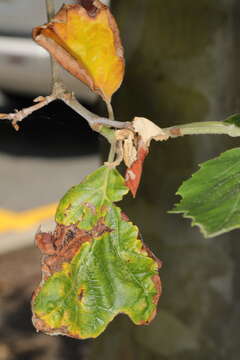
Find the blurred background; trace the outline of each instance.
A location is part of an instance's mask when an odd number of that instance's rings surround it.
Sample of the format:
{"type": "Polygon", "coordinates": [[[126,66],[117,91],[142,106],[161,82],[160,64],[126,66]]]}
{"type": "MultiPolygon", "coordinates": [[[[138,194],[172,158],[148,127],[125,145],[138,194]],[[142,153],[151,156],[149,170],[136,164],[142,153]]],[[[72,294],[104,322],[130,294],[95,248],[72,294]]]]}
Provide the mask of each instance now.
{"type": "MultiPolygon", "coordinates": [[[[63,360],[67,359],[100,360],[220,360],[238,360],[240,356],[240,267],[240,248],[238,231],[209,240],[204,239],[196,228],[190,228],[190,223],[179,216],[166,214],[177,200],[174,194],[182,181],[196,171],[199,163],[205,161],[238,144],[238,139],[231,140],[224,136],[202,136],[181,138],[152,146],[151,153],[145,163],[145,171],[137,200],[128,199],[123,205],[127,214],[139,226],[145,241],[163,262],[161,273],[163,291],[156,320],[148,327],[135,327],[126,316],[118,316],[97,340],[79,341],[62,337],[51,337],[36,333],[31,323],[30,297],[40,278],[40,255],[34,244],[34,236],[40,225],[43,230],[52,229],[56,203],[69,187],[80,182],[85,175],[96,168],[104,154],[104,146],[99,147],[99,139],[82,119],[61,103],[54,103],[24,119],[17,134],[6,121],[0,122],[0,305],[0,360],[63,360]]],[[[162,127],[196,121],[221,120],[233,113],[240,111],[239,67],[240,51],[239,21],[240,17],[240,4],[238,0],[130,0],[111,0],[111,8],[119,24],[124,44],[127,64],[126,75],[123,85],[113,99],[113,106],[118,120],[131,120],[135,115],[148,117],[162,127]]],[[[46,22],[45,0],[0,0],[0,112],[7,112],[31,105],[33,97],[47,94],[50,89],[50,64],[48,54],[31,40],[31,28],[46,22]]],[[[82,103],[93,111],[104,114],[105,110],[99,99],[64,71],[63,76],[69,89],[74,90],[82,103]]],[[[56,8],[61,7],[62,1],[56,1],[56,8]]]]}

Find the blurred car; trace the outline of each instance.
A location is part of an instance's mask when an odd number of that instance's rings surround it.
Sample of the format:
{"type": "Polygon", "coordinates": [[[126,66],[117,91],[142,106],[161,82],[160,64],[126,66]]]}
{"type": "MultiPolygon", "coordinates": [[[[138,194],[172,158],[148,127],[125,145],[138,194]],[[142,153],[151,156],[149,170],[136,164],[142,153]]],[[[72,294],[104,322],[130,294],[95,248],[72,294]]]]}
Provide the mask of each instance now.
{"type": "MultiPolygon", "coordinates": [[[[51,70],[49,56],[46,50],[37,45],[31,38],[32,28],[38,25],[41,25],[46,22],[45,4],[44,0],[0,0],[0,90],[20,95],[28,95],[35,96],[49,94],[51,85],[51,70]]],[[[93,103],[96,99],[96,95],[91,92],[86,86],[62,69],[62,76],[68,89],[75,92],[80,99],[89,103],[93,103]]],[[[74,1],[69,1],[55,0],[56,10],[64,3],[71,3],[74,1]]],[[[110,1],[106,0],[101,1],[108,5],[110,1]]]]}

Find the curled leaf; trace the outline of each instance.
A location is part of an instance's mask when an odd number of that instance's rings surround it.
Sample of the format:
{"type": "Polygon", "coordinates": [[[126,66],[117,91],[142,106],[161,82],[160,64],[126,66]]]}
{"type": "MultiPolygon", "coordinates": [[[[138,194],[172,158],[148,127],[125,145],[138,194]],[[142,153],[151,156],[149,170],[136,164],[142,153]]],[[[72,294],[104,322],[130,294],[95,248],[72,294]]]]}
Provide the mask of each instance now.
{"type": "Polygon", "coordinates": [[[37,329],[52,335],[60,334],[83,339],[95,337],[102,333],[109,323],[119,313],[126,313],[135,324],[148,324],[156,314],[156,309],[161,290],[160,279],[158,273],[161,263],[143,243],[139,236],[138,228],[130,222],[126,215],[113,202],[118,201],[128,192],[123,179],[116,169],[103,166],[89,176],[79,185],[71,189],[60,202],[56,215],[57,226],[54,233],[39,233],[36,238],[37,243],[44,255],[42,263],[43,278],[41,283],[35,292],[32,300],[33,316],[33,323],[37,329]]]}
{"type": "Polygon", "coordinates": [[[104,5],[98,0],[86,1],[86,0],[74,5],[64,5],[49,24],[34,28],[33,33],[33,37],[36,42],[50,52],[53,57],[68,71],[87,85],[94,91],[100,94],[105,100],[109,102],[113,93],[118,89],[121,84],[124,73],[124,63],[123,50],[117,25],[108,7],[104,5]]]}
{"type": "Polygon", "coordinates": [[[137,158],[133,163],[126,171],[125,178],[125,182],[127,186],[130,190],[133,196],[134,197],[135,197],[140,183],[143,169],[143,164],[145,159],[148,154],[148,150],[149,149],[144,146],[143,142],[141,142],[138,147],[137,158]]]}
{"type": "Polygon", "coordinates": [[[143,164],[145,159],[148,154],[151,140],[162,141],[167,140],[169,136],[159,127],[149,120],[145,118],[141,117],[135,117],[132,123],[133,131],[127,130],[120,130],[116,137],[120,139],[122,134],[124,141],[123,146],[124,162],[128,168],[125,174],[126,184],[132,192],[133,197],[135,197],[140,183],[143,169],[143,164]]]}
{"type": "Polygon", "coordinates": [[[137,152],[136,145],[135,136],[134,132],[128,129],[120,129],[122,130],[118,130],[115,132],[116,140],[121,144],[122,150],[122,158],[124,162],[127,167],[131,167],[131,166],[136,159],[137,161],[137,152]]]}
{"type": "Polygon", "coordinates": [[[135,117],[133,121],[133,127],[136,133],[138,133],[146,147],[149,147],[151,140],[153,139],[157,141],[163,141],[168,139],[170,137],[163,130],[151,121],[145,118],[141,117],[135,117]]]}

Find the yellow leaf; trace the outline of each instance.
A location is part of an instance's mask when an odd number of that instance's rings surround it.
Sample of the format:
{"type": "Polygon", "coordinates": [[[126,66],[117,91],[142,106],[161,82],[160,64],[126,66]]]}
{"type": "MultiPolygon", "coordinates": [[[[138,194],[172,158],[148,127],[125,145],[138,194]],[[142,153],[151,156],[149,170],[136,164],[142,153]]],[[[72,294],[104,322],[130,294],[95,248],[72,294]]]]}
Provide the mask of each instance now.
{"type": "Polygon", "coordinates": [[[73,75],[81,80],[93,90],[101,95],[105,101],[109,102],[113,93],[118,89],[121,84],[124,73],[124,63],[123,50],[117,25],[107,6],[104,5],[98,0],[85,1],[85,6],[80,4],[68,5],[64,5],[49,24],[34,28],[33,33],[33,37],[35,41],[49,51],[54,58],[67,70],[73,75]]]}

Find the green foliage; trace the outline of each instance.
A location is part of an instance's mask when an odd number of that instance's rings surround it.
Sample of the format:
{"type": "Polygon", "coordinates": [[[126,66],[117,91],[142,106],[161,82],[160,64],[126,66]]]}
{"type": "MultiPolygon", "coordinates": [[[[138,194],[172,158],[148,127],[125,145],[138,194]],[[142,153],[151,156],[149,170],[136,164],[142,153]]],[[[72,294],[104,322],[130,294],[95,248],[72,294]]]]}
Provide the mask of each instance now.
{"type": "MultiPolygon", "coordinates": [[[[59,205],[56,215],[56,220],[59,225],[65,228],[76,226],[75,234],[71,235],[70,245],[75,247],[74,256],[68,261],[61,261],[61,251],[66,250],[64,246],[59,248],[57,255],[60,266],[57,271],[50,271],[37,290],[33,299],[34,324],[39,329],[51,334],[63,334],[82,339],[98,336],[118,313],[126,313],[135,324],[146,324],[154,317],[160,291],[160,281],[158,275],[159,263],[139,239],[138,230],[113,202],[121,200],[128,191],[123,179],[117,170],[103,166],[89,176],[79,185],[74,187],[64,196],[59,205]],[[79,239],[78,231],[82,231],[79,239]]],[[[43,274],[48,263],[52,264],[48,257],[43,264],[43,274]]],[[[58,236],[55,245],[60,241],[58,236]]],[[[66,236],[63,242],[67,241],[66,236]]]]}
{"type": "Polygon", "coordinates": [[[223,153],[218,157],[202,164],[200,170],[195,173],[190,179],[184,182],[177,192],[182,198],[180,202],[171,213],[183,213],[184,217],[192,219],[192,225],[198,225],[205,237],[211,237],[222,234],[236,228],[240,228],[240,148],[236,148],[223,153]]]}
{"type": "Polygon", "coordinates": [[[102,166],[91,174],[80,184],[71,188],[62,199],[59,204],[56,214],[56,222],[64,225],[68,225],[80,222],[81,229],[89,230],[97,221],[106,209],[106,207],[115,202],[122,200],[123,196],[127,194],[129,190],[124,184],[124,180],[116,169],[109,169],[108,167],[102,166]]]}
{"type": "Polygon", "coordinates": [[[235,114],[231,116],[224,120],[224,123],[235,125],[235,126],[240,127],[240,114],[235,114]]]}

